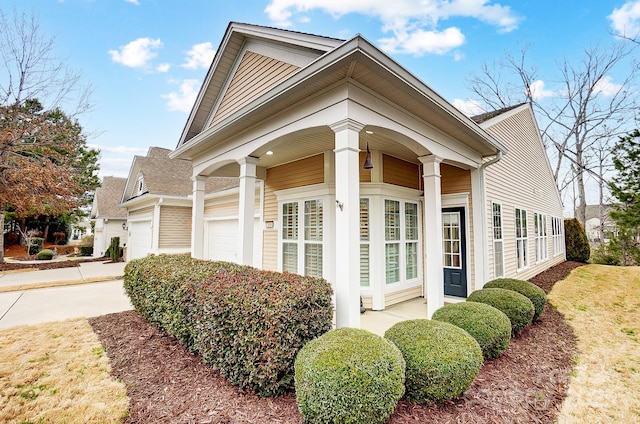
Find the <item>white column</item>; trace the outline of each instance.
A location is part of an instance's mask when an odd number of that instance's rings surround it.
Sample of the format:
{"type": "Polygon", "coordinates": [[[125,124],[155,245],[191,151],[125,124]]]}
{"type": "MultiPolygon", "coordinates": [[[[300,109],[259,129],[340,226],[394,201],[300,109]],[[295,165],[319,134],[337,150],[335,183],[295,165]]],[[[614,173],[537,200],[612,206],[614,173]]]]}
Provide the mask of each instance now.
{"type": "Polygon", "coordinates": [[[491,230],[488,225],[487,210],[487,206],[485,200],[484,188],[482,184],[482,175],[483,169],[480,168],[471,170],[472,201],[473,221],[471,226],[474,243],[474,286],[472,291],[481,289],[487,281],[488,275],[488,235],[491,230]]]}
{"type": "Polygon", "coordinates": [[[441,184],[440,164],[443,158],[432,155],[418,158],[423,164],[424,196],[424,222],[423,222],[425,246],[424,252],[425,276],[425,292],[427,300],[427,316],[429,320],[435,311],[444,305],[443,251],[441,184]]]}
{"type": "Polygon", "coordinates": [[[191,257],[198,259],[204,259],[204,241],[203,237],[204,231],[204,201],[206,177],[202,176],[191,177],[193,181],[192,210],[192,222],[191,245],[191,257]]]}
{"type": "Polygon", "coordinates": [[[336,202],[335,249],[336,276],[334,281],[336,301],[336,327],[360,328],[360,260],[359,209],[359,132],[364,128],[362,124],[347,119],[330,126],[335,133],[335,198],[336,202]]]}
{"type": "Polygon", "coordinates": [[[161,197],[154,207],[152,225],[152,242],[151,251],[155,254],[159,254],[159,245],[160,229],[161,209],[163,201],[161,197]]]}
{"type": "Polygon", "coordinates": [[[253,265],[254,220],[255,210],[256,169],[258,158],[246,157],[238,161],[240,165],[239,205],[238,216],[239,220],[238,225],[239,232],[238,233],[239,244],[238,249],[238,263],[251,266],[253,265]]]}

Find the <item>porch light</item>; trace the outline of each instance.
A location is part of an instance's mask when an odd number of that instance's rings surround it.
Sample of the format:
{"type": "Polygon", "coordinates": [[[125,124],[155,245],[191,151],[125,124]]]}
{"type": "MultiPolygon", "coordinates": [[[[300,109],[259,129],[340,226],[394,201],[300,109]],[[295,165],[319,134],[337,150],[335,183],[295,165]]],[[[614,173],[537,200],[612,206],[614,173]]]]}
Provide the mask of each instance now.
{"type": "Polygon", "coordinates": [[[373,165],[371,160],[371,156],[368,144],[368,140],[367,142],[367,153],[363,167],[365,169],[370,170],[368,169],[373,169],[373,165]]]}
{"type": "Polygon", "coordinates": [[[122,228],[124,231],[128,230],[128,226],[126,222],[125,222],[123,223],[122,224],[122,228]]]}

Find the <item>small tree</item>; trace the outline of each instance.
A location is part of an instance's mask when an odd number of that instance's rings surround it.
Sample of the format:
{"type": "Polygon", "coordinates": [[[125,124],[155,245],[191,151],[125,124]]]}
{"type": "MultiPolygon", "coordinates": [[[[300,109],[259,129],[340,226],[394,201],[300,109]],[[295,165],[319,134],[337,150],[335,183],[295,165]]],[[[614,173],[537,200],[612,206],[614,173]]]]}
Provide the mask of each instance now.
{"type": "Polygon", "coordinates": [[[107,251],[107,254],[110,258],[112,262],[118,262],[123,255],[123,249],[120,245],[120,238],[118,237],[113,237],[112,236],[110,245],[107,251]]]}
{"type": "Polygon", "coordinates": [[[566,260],[586,263],[589,259],[590,255],[590,248],[587,236],[584,228],[576,218],[564,220],[565,232],[566,254],[566,260]]]}
{"type": "Polygon", "coordinates": [[[640,257],[640,132],[637,128],[627,135],[620,138],[612,150],[613,162],[617,173],[609,185],[612,196],[618,201],[612,206],[613,210],[609,214],[618,227],[618,236],[610,242],[615,243],[620,254],[620,261],[622,266],[635,265],[640,257]]]}

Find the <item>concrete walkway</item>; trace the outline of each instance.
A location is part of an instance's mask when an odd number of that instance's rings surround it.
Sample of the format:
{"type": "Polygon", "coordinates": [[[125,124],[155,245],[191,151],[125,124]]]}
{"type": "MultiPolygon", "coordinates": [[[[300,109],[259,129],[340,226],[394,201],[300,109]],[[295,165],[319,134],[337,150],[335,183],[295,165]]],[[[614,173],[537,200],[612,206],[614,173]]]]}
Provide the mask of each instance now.
{"type": "Polygon", "coordinates": [[[78,267],[63,268],[51,270],[34,271],[0,274],[0,307],[0,329],[19,325],[34,324],[80,317],[90,317],[133,309],[124,291],[122,279],[125,263],[84,262],[78,267]],[[52,284],[57,287],[34,288],[52,284]]]}

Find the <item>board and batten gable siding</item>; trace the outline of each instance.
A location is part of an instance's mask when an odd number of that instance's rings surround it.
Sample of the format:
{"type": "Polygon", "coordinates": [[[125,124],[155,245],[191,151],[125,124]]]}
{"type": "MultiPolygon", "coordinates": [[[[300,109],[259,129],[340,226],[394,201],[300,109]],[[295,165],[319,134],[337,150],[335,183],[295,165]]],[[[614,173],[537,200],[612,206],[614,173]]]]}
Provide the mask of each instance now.
{"type": "MultiPolygon", "coordinates": [[[[279,222],[278,205],[275,191],[311,185],[324,183],[324,154],[321,154],[310,157],[286,164],[267,169],[266,174],[264,197],[264,221],[279,222]]],[[[263,269],[268,270],[277,270],[278,233],[277,229],[265,229],[263,236],[263,269]]]]}
{"type": "Polygon", "coordinates": [[[159,240],[158,244],[159,248],[190,248],[191,242],[192,212],[192,207],[168,206],[160,206],[159,240]]]}
{"type": "Polygon", "coordinates": [[[247,50],[244,55],[220,103],[212,120],[211,125],[212,126],[261,95],[299,69],[297,66],[255,53],[247,50]]]}
{"type": "MultiPolygon", "coordinates": [[[[474,242],[475,234],[473,224],[473,215],[474,217],[471,175],[469,170],[465,170],[448,164],[441,164],[440,168],[441,180],[441,194],[445,195],[467,193],[468,195],[467,224],[469,228],[469,240],[467,240],[466,247],[468,251],[469,262],[466,267],[471,270],[475,270],[475,255],[474,242]]],[[[470,285],[472,292],[475,288],[475,273],[470,271],[470,285]]]]}
{"type": "Polygon", "coordinates": [[[551,169],[535,123],[529,108],[525,107],[505,118],[485,127],[486,131],[504,144],[509,151],[502,159],[485,170],[485,177],[489,260],[488,267],[489,280],[494,279],[494,265],[492,219],[492,203],[502,204],[502,221],[504,254],[504,276],[526,280],[552,266],[565,260],[565,254],[554,256],[552,250],[551,217],[563,217],[563,209],[551,169]],[[517,271],[515,220],[515,208],[526,209],[528,239],[527,248],[529,266],[522,270],[517,271]],[[547,215],[547,240],[548,260],[535,264],[535,234],[534,213],[547,215]]]}

